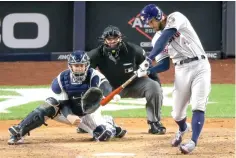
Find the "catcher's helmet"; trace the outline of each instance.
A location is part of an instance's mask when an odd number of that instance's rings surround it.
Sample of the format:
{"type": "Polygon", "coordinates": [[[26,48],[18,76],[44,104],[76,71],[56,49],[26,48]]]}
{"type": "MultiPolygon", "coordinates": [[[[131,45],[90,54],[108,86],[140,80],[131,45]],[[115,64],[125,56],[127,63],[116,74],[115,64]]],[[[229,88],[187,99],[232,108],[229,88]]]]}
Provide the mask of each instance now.
{"type": "Polygon", "coordinates": [[[69,55],[68,60],[68,66],[73,75],[74,81],[80,83],[80,84],[86,79],[87,73],[88,70],[90,65],[90,61],[89,61],[90,59],[86,52],[84,51],[78,50],[73,52],[69,55]],[[85,71],[83,72],[75,72],[71,69],[73,68],[70,66],[74,64],[84,64],[85,66],[85,71]]]}
{"type": "Polygon", "coordinates": [[[163,13],[161,9],[157,6],[154,4],[151,4],[147,5],[141,10],[140,15],[141,20],[146,24],[148,24],[149,21],[154,18],[158,21],[161,21],[162,19],[163,13]]]}

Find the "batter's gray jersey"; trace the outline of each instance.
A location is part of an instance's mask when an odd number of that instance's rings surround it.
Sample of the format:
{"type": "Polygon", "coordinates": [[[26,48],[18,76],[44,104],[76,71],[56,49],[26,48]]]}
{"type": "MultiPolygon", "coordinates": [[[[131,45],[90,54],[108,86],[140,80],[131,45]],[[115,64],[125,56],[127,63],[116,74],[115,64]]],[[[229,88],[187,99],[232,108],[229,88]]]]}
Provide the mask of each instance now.
{"type": "MultiPolygon", "coordinates": [[[[200,41],[198,36],[192,26],[188,19],[181,13],[179,12],[174,12],[167,17],[167,20],[166,25],[164,29],[174,28],[178,29],[176,33],[169,42],[166,47],[167,50],[168,48],[168,53],[173,63],[176,63],[187,58],[192,58],[198,56],[205,55],[205,52],[200,41]]],[[[158,31],[155,35],[152,40],[152,45],[154,46],[157,40],[160,36],[162,31],[158,31]]]]}

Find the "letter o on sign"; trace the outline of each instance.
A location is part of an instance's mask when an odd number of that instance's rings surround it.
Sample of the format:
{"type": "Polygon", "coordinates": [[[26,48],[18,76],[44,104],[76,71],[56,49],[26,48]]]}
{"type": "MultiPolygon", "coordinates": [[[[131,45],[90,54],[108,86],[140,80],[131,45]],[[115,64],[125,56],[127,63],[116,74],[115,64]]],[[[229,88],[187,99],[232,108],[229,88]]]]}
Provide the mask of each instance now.
{"type": "Polygon", "coordinates": [[[7,47],[14,48],[39,48],[43,47],[48,44],[49,38],[49,22],[48,18],[44,15],[39,13],[14,13],[8,15],[3,19],[2,26],[2,38],[3,42],[7,47]],[[34,39],[16,39],[14,35],[14,25],[18,23],[35,23],[38,27],[38,36],[34,39]]]}

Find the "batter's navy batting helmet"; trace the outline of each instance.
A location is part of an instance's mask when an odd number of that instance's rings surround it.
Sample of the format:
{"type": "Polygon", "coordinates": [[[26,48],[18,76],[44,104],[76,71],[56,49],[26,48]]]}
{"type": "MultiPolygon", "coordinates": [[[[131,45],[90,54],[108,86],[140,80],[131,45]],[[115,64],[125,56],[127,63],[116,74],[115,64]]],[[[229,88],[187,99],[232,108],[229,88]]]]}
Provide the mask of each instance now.
{"type": "Polygon", "coordinates": [[[146,24],[148,24],[149,21],[153,18],[154,18],[158,21],[161,21],[163,14],[162,10],[154,4],[150,4],[148,5],[147,5],[141,10],[140,17],[142,21],[146,24]]]}

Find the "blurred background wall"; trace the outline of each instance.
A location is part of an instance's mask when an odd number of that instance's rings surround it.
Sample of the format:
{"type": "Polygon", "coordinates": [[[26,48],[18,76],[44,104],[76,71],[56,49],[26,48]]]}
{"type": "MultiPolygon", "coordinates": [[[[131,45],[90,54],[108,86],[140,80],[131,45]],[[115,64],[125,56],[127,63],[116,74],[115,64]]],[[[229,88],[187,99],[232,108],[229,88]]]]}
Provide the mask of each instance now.
{"type": "Polygon", "coordinates": [[[194,1],[188,2],[136,2],[65,2],[43,2],[0,2],[0,61],[40,61],[63,60],[67,59],[67,54],[76,49],[91,50],[99,45],[98,38],[102,33],[104,28],[109,25],[117,25],[126,37],[126,40],[133,42],[141,46],[147,51],[151,50],[150,43],[151,39],[155,32],[147,26],[143,25],[139,18],[138,13],[146,4],[155,3],[167,14],[177,11],[181,12],[187,16],[195,29],[209,58],[218,59],[231,57],[235,57],[235,2],[223,2],[219,1],[215,2],[204,2],[206,1],[196,2],[194,1]]]}

